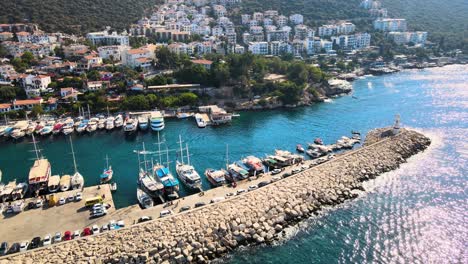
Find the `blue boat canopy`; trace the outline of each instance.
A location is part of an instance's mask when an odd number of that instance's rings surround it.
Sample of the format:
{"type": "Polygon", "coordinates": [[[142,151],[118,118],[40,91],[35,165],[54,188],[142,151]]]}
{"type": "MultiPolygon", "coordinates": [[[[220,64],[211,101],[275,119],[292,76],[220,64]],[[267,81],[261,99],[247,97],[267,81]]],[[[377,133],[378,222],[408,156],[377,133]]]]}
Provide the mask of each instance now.
{"type": "Polygon", "coordinates": [[[158,172],[156,172],[158,177],[160,177],[160,178],[165,176],[169,174],[169,169],[167,168],[161,168],[156,171],[158,172]]]}

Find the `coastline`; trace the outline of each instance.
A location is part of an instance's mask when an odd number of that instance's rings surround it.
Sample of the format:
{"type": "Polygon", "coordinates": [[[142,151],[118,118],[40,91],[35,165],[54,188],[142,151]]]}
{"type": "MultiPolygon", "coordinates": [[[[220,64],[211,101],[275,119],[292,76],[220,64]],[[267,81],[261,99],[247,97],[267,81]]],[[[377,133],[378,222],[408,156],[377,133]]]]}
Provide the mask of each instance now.
{"type": "Polygon", "coordinates": [[[67,262],[71,259],[95,262],[115,263],[136,261],[141,263],[152,259],[157,262],[195,262],[202,263],[223,256],[238,246],[273,242],[284,229],[309,217],[325,206],[334,206],[357,196],[351,190],[361,190],[363,181],[374,178],[383,173],[395,169],[409,157],[425,149],[430,143],[429,139],[417,132],[403,129],[397,136],[381,138],[382,132],[389,130],[387,128],[374,130],[367,135],[365,146],[340,156],[333,160],[255,191],[208,206],[193,210],[167,218],[133,226],[117,232],[111,232],[60,244],[60,247],[54,246],[6,257],[0,263],[23,262],[32,261],[36,262],[51,261],[67,262]]]}

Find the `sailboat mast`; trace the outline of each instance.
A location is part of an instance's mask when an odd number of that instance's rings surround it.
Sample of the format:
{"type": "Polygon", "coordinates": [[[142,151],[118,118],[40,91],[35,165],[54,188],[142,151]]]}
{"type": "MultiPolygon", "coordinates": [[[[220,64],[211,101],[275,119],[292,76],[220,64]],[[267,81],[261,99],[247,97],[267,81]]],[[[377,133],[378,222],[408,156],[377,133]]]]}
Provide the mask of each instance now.
{"type": "Polygon", "coordinates": [[[91,118],[90,113],[89,103],[88,105],[87,103],[88,115],[89,120],[91,118]]]}
{"type": "Polygon", "coordinates": [[[34,152],[35,150],[37,160],[38,160],[40,159],[39,154],[39,150],[37,148],[35,137],[33,132],[32,135],[31,133],[33,141],[34,147],[34,152]]]}
{"type": "Polygon", "coordinates": [[[169,151],[166,145],[166,165],[168,169],[169,167],[169,151]]]}
{"type": "Polygon", "coordinates": [[[146,172],[148,171],[146,158],[146,154],[145,145],[143,141],[143,152],[144,160],[145,172],[146,172]]]}
{"type": "Polygon", "coordinates": [[[105,168],[109,168],[108,157],[107,153],[106,156],[106,165],[107,167],[105,168]]]}
{"type": "Polygon", "coordinates": [[[181,161],[182,165],[184,163],[183,156],[183,150],[181,136],[180,134],[179,137],[180,149],[181,161]]]}
{"type": "Polygon", "coordinates": [[[228,149],[228,144],[226,144],[226,168],[227,170],[229,166],[229,162],[228,149]]]}
{"type": "Polygon", "coordinates": [[[162,165],[161,154],[161,148],[160,135],[158,130],[157,134],[158,142],[158,149],[159,161],[159,165],[162,165]]]}
{"type": "Polygon", "coordinates": [[[190,165],[190,156],[187,142],[186,144],[186,148],[187,156],[187,165],[190,165]]]}
{"type": "Polygon", "coordinates": [[[72,153],[74,167],[75,173],[77,172],[77,168],[76,161],[75,157],[74,150],[71,137],[70,135],[70,142],[72,153]]]}

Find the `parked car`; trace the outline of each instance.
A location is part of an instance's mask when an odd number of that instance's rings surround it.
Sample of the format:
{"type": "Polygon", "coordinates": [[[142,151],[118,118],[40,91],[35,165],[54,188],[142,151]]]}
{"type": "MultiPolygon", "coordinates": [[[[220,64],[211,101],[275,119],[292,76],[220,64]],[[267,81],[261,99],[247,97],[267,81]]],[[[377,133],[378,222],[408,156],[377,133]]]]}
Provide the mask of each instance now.
{"type": "Polygon", "coordinates": [[[93,234],[97,234],[100,233],[100,230],[98,226],[97,225],[93,225],[92,228],[92,232],[93,234]]]}
{"type": "Polygon", "coordinates": [[[226,197],[230,197],[236,195],[234,193],[230,192],[226,194],[226,197]]]}
{"type": "Polygon", "coordinates": [[[96,211],[91,214],[91,218],[96,218],[101,217],[107,214],[107,211],[103,210],[99,210],[101,211],[96,211]]]}
{"type": "Polygon", "coordinates": [[[64,239],[66,241],[70,240],[72,239],[72,235],[71,231],[66,231],[64,234],[63,240],[64,239]]]}
{"type": "Polygon", "coordinates": [[[81,201],[82,199],[82,194],[83,193],[80,192],[76,193],[75,197],[75,201],[81,201]]]}
{"type": "Polygon", "coordinates": [[[109,223],[109,230],[114,230],[118,228],[117,225],[116,221],[114,220],[110,220],[109,223]]]}
{"type": "Polygon", "coordinates": [[[66,199],[63,197],[61,197],[58,202],[59,205],[64,205],[66,203],[66,199]]]}
{"type": "Polygon", "coordinates": [[[219,202],[225,200],[225,197],[217,197],[213,198],[210,202],[210,203],[214,203],[219,202]]]}
{"type": "Polygon", "coordinates": [[[186,211],[191,209],[191,207],[189,206],[184,206],[180,208],[179,212],[181,212],[186,211]]]}
{"type": "Polygon", "coordinates": [[[252,191],[259,188],[258,187],[257,185],[251,185],[248,187],[248,191],[252,191]]]}
{"type": "Polygon", "coordinates": [[[75,197],[71,194],[70,194],[67,199],[67,202],[73,202],[75,199],[75,197]]]}
{"type": "Polygon", "coordinates": [[[148,216],[143,216],[138,219],[138,223],[141,223],[146,222],[152,220],[152,217],[148,216]]]}
{"type": "Polygon", "coordinates": [[[20,252],[24,252],[28,250],[29,243],[28,241],[25,241],[21,242],[19,249],[20,252]]]}
{"type": "Polygon", "coordinates": [[[39,237],[34,237],[29,245],[29,248],[32,249],[38,248],[40,246],[41,238],[39,237]]]}
{"type": "Polygon", "coordinates": [[[291,176],[292,174],[288,172],[283,174],[283,178],[286,178],[291,176]]]}
{"type": "Polygon", "coordinates": [[[301,171],[307,170],[309,167],[305,165],[301,166],[301,171]]]}
{"type": "Polygon", "coordinates": [[[92,232],[90,228],[88,227],[87,227],[83,230],[83,234],[81,235],[86,236],[92,235],[92,232]]]}
{"type": "Polygon", "coordinates": [[[259,183],[258,186],[259,187],[263,187],[271,183],[267,181],[263,181],[259,183]]]}
{"type": "Polygon", "coordinates": [[[11,247],[9,249],[7,254],[11,254],[16,253],[20,251],[20,244],[18,243],[13,243],[11,247]]]}
{"type": "Polygon", "coordinates": [[[160,212],[160,217],[162,218],[172,214],[172,211],[170,210],[164,210],[160,212]]]}
{"type": "Polygon", "coordinates": [[[296,168],[292,170],[292,174],[296,174],[302,171],[298,168],[296,168]]]}
{"type": "Polygon", "coordinates": [[[80,231],[79,230],[75,230],[73,234],[73,238],[75,239],[80,237],[80,231]]]}
{"type": "Polygon", "coordinates": [[[102,225],[101,230],[101,232],[104,232],[109,230],[108,226],[109,225],[106,224],[102,225]]]}
{"type": "Polygon", "coordinates": [[[194,207],[196,208],[201,207],[206,205],[206,203],[202,202],[197,202],[194,207]]]}
{"type": "Polygon", "coordinates": [[[37,199],[35,204],[36,208],[42,208],[43,206],[43,200],[41,199],[37,199]]]}
{"type": "Polygon", "coordinates": [[[119,226],[121,228],[125,227],[125,221],[124,220],[120,220],[117,222],[117,226],[119,226]]]}
{"type": "Polygon", "coordinates": [[[246,192],[246,190],[244,189],[240,189],[238,190],[237,191],[237,195],[239,195],[246,192]]]}
{"type": "Polygon", "coordinates": [[[54,237],[53,239],[55,244],[56,243],[57,243],[62,241],[62,237],[61,232],[57,232],[54,237]]]}
{"type": "Polygon", "coordinates": [[[36,208],[36,204],[33,202],[29,202],[27,206],[27,208],[28,210],[36,208]]]}
{"type": "Polygon", "coordinates": [[[0,255],[6,255],[8,251],[8,243],[6,242],[2,242],[0,246],[0,255]]]}
{"type": "Polygon", "coordinates": [[[281,180],[282,179],[281,176],[277,175],[278,176],[274,176],[271,178],[271,182],[275,182],[281,180]]]}
{"type": "Polygon", "coordinates": [[[275,175],[281,173],[282,171],[282,169],[275,169],[271,171],[271,175],[275,175]]]}
{"type": "Polygon", "coordinates": [[[47,234],[44,238],[42,244],[43,242],[43,246],[46,246],[51,244],[52,242],[52,238],[50,234],[47,234]]]}

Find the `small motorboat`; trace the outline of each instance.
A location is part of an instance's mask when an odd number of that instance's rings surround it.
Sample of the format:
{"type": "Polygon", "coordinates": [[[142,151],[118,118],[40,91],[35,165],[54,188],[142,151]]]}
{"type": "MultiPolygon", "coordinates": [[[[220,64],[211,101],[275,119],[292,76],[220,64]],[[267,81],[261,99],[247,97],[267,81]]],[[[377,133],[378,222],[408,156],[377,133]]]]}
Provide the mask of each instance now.
{"type": "Polygon", "coordinates": [[[306,150],[302,147],[303,146],[299,144],[296,146],[296,150],[301,153],[302,153],[306,150]]]}
{"type": "Polygon", "coordinates": [[[117,191],[117,184],[118,183],[114,182],[110,185],[110,190],[113,192],[117,191]]]}
{"type": "Polygon", "coordinates": [[[314,143],[319,145],[323,145],[323,142],[321,138],[316,138],[314,141],[314,143]]]}

